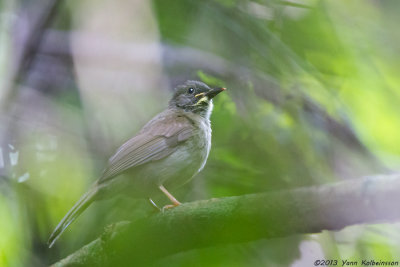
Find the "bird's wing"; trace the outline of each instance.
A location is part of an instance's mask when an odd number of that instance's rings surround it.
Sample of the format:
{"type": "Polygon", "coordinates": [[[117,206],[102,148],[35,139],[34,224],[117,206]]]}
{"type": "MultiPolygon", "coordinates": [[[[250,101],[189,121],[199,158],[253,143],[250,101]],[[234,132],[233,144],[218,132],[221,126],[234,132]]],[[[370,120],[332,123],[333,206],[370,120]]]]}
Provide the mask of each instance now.
{"type": "Polygon", "coordinates": [[[192,136],[194,127],[192,123],[185,117],[177,117],[173,119],[167,119],[157,120],[146,125],[140,133],[123,144],[110,159],[107,167],[104,171],[102,177],[99,179],[99,183],[105,182],[127,170],[133,167],[141,165],[152,161],[159,160],[173,153],[177,148],[179,144],[192,136]]]}

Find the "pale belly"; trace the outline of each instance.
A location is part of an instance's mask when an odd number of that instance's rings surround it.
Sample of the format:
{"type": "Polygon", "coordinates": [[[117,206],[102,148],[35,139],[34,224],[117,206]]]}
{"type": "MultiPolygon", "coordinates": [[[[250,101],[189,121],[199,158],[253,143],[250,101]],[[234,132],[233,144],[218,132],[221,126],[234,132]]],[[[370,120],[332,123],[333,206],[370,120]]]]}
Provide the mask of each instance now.
{"type": "Polygon", "coordinates": [[[157,166],[153,167],[158,169],[156,172],[155,177],[149,179],[156,179],[157,183],[171,189],[176,188],[186,183],[205,167],[211,146],[211,130],[209,125],[202,125],[202,131],[198,131],[197,136],[194,136],[181,145],[177,150],[165,159],[158,162],[157,166]]]}

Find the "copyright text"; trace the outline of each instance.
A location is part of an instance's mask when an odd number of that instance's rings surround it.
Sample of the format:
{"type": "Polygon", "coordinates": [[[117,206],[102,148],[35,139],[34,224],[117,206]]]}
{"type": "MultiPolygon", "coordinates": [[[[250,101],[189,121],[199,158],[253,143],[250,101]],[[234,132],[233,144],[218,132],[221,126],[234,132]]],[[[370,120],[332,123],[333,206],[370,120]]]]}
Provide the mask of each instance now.
{"type": "Polygon", "coordinates": [[[315,260],[314,262],[314,266],[399,266],[399,261],[377,260],[315,260]]]}

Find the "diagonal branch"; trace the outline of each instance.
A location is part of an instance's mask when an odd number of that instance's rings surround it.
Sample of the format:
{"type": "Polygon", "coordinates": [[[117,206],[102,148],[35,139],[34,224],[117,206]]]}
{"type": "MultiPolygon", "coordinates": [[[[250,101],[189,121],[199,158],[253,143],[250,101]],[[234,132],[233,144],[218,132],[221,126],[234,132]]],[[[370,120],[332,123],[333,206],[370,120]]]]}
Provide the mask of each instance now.
{"type": "Polygon", "coordinates": [[[395,221],[400,219],[400,209],[397,204],[400,200],[400,175],[392,175],[350,180],[333,184],[269,193],[265,193],[213,199],[184,204],[167,212],[158,214],[145,219],[132,222],[124,222],[108,227],[102,236],[55,264],[53,266],[80,266],[119,265],[127,262],[144,263],[169,255],[183,251],[221,244],[235,243],[288,236],[297,234],[316,233],[326,230],[339,230],[347,226],[357,224],[395,221]]]}
{"type": "MultiPolygon", "coordinates": [[[[17,84],[22,81],[25,77],[43,40],[43,36],[45,35],[47,27],[52,23],[56,16],[59,8],[63,1],[61,0],[49,0],[44,6],[40,8],[40,13],[32,24],[27,37],[23,40],[23,44],[17,44],[21,47],[16,53],[13,63],[10,69],[9,77],[5,83],[4,89],[6,94],[0,104],[1,111],[5,112],[9,110],[11,104],[18,94],[18,88],[17,84]]],[[[15,28],[16,35],[20,33],[21,29],[15,28]]]]}

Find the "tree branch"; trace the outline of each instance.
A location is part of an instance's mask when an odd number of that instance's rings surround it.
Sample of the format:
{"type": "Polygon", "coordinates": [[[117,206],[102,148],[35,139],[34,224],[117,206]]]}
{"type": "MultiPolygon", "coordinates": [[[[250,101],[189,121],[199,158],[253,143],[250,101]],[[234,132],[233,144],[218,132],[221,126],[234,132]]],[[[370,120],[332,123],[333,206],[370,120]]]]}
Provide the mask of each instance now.
{"type": "MultiPolygon", "coordinates": [[[[28,35],[22,39],[19,35],[24,31],[21,28],[15,27],[14,32],[15,38],[19,37],[22,40],[17,40],[19,44],[13,60],[13,64],[10,68],[9,76],[5,83],[4,89],[6,93],[0,104],[0,108],[2,112],[7,112],[9,109],[11,104],[18,94],[17,90],[18,88],[17,84],[23,80],[28,71],[31,66],[37,51],[42,43],[47,27],[52,23],[63,0],[48,0],[46,4],[39,8],[40,12],[33,21],[30,21],[28,35]]],[[[23,6],[20,13],[24,10],[23,6]]]]}
{"type": "Polygon", "coordinates": [[[102,236],[52,266],[97,266],[131,262],[142,264],[162,257],[183,251],[221,244],[235,243],[288,236],[297,234],[316,233],[326,230],[339,230],[347,226],[355,224],[385,222],[400,220],[400,209],[397,204],[400,200],[400,175],[392,175],[350,180],[329,185],[324,185],[278,192],[247,195],[200,201],[184,204],[178,207],[135,222],[123,222],[107,227],[102,236]]]}

